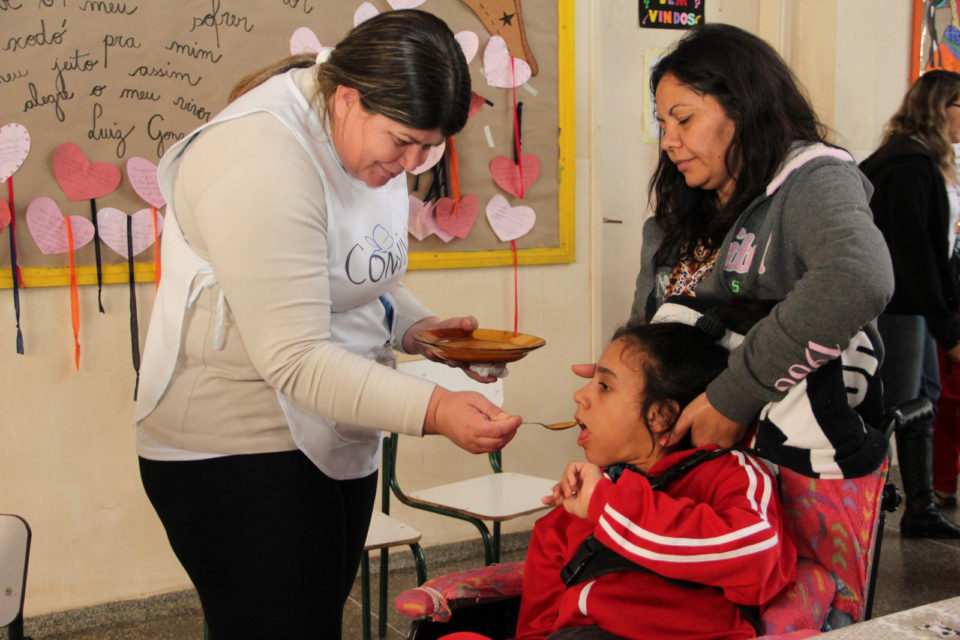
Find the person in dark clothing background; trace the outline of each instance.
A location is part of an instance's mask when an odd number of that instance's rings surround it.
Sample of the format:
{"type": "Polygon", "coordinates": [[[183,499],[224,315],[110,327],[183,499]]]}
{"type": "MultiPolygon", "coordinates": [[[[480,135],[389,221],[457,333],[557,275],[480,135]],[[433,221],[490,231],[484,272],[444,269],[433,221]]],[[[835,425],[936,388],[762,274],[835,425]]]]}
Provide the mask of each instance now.
{"type": "MultiPolygon", "coordinates": [[[[875,188],[870,204],[877,224],[887,241],[894,269],[895,293],[877,324],[887,352],[880,370],[886,408],[916,397],[926,397],[936,404],[940,391],[937,344],[951,361],[960,362],[960,322],[957,293],[949,262],[948,232],[951,206],[947,185],[959,183],[952,144],[960,141],[960,74],[936,69],[921,76],[908,90],[899,109],[887,123],[880,147],[860,165],[875,188]]],[[[940,515],[935,506],[932,479],[933,419],[896,433],[897,450],[906,502],[905,512],[901,522],[901,534],[907,538],[960,538],[960,528],[940,515]]]]}

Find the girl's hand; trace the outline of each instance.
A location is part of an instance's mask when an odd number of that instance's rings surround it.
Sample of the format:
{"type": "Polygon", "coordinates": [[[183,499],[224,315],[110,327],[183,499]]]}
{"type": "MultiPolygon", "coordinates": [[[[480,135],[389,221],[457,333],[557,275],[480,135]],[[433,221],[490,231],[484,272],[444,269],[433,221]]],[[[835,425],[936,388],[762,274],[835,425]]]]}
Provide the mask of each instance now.
{"type": "Polygon", "coordinates": [[[727,418],[713,407],[704,392],[699,395],[685,407],[676,422],[672,430],[661,438],[660,444],[666,447],[674,445],[681,440],[686,433],[690,432],[693,445],[698,446],[716,444],[722,447],[731,447],[740,442],[747,430],[747,425],[735,422],[727,418]]]}
{"type": "MultiPolygon", "coordinates": [[[[568,464],[559,484],[559,495],[560,503],[569,514],[586,519],[590,502],[594,489],[603,476],[603,470],[598,466],[588,462],[575,461],[568,464]]],[[[554,494],[558,493],[555,487],[554,494]]]]}

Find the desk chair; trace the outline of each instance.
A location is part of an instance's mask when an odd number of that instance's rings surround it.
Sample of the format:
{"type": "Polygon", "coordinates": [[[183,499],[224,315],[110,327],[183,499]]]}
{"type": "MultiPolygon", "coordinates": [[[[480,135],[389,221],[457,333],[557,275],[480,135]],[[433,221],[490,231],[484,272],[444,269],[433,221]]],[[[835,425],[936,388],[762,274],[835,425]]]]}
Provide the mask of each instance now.
{"type": "MultiPolygon", "coordinates": [[[[466,521],[474,525],[480,534],[484,545],[485,565],[496,564],[500,559],[500,532],[501,522],[548,508],[540,502],[542,497],[550,494],[556,480],[503,471],[500,451],[488,456],[493,473],[461,481],[406,493],[400,487],[397,469],[398,434],[392,434],[384,443],[384,483],[388,483],[393,492],[401,502],[411,507],[466,521]],[[486,523],[492,522],[492,535],[486,523]]],[[[503,380],[488,384],[479,383],[465,376],[462,371],[425,360],[401,362],[397,370],[433,381],[453,391],[471,390],[479,392],[499,406],[503,401],[503,380]]]]}
{"type": "Polygon", "coordinates": [[[9,640],[29,640],[24,637],[23,616],[23,606],[31,533],[29,526],[24,519],[16,515],[0,514],[0,628],[7,627],[9,640]]]}
{"type": "MultiPolygon", "coordinates": [[[[422,585],[427,579],[425,558],[419,543],[421,536],[419,531],[394,518],[389,515],[389,504],[390,488],[384,473],[381,491],[381,510],[373,512],[365,543],[361,564],[362,640],[370,640],[370,581],[369,550],[380,550],[379,597],[379,637],[384,638],[386,634],[386,627],[389,560],[389,547],[409,545],[415,561],[418,585],[422,585]]],[[[386,448],[382,458],[385,467],[387,463],[386,448]]]]}

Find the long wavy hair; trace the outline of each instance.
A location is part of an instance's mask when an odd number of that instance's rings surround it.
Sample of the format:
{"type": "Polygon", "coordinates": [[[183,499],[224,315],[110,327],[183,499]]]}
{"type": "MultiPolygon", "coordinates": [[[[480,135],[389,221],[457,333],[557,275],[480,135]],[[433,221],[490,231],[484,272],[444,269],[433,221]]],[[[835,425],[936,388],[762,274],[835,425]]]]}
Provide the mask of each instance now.
{"type": "Polygon", "coordinates": [[[916,136],[924,141],[935,160],[937,166],[947,181],[955,184],[959,182],[953,149],[949,135],[948,108],[960,99],[960,74],[944,70],[932,70],[920,76],[907,91],[897,112],[890,118],[885,127],[881,145],[888,143],[893,136],[900,135],[916,136]]]}
{"type": "Polygon", "coordinates": [[[735,188],[728,201],[721,207],[714,191],[689,187],[665,151],[661,149],[658,166],[649,184],[649,196],[655,199],[654,213],[666,235],[657,255],[661,264],[668,264],[681,253],[692,249],[699,241],[710,247],[718,246],[738,215],[762,192],[781,166],[795,142],[826,142],[826,129],[817,117],[794,75],[779,54],[763,40],[737,27],[723,24],[707,24],[693,28],[654,68],[649,83],[654,95],[660,82],[668,74],[702,95],[709,95],[716,99],[736,127],[725,157],[727,170],[735,180],[735,188]]]}
{"type": "MultiPolygon", "coordinates": [[[[384,12],[356,26],[338,43],[324,63],[316,66],[317,100],[322,106],[327,104],[339,85],[358,90],[361,105],[368,111],[383,115],[412,128],[422,130],[438,129],[447,137],[459,132],[467,121],[471,92],[471,81],[465,56],[451,29],[439,18],[427,12],[412,9],[384,12]]],[[[303,68],[315,65],[316,56],[303,54],[288,57],[250,74],[239,81],[230,94],[231,101],[272,77],[293,68],[303,68]]]]}

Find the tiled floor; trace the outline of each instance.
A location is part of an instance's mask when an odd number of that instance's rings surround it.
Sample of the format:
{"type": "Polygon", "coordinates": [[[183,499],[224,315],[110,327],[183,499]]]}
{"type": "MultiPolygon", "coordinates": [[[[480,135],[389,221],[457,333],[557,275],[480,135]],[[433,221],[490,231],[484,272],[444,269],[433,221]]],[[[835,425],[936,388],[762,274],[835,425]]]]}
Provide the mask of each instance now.
{"type": "MultiPolygon", "coordinates": [[[[92,609],[27,620],[26,633],[35,640],[198,640],[203,637],[201,613],[195,596],[189,593],[180,593],[142,603],[120,603],[92,609]]],[[[880,569],[874,607],[874,617],[950,597],[960,595],[960,541],[906,540],[899,538],[899,511],[887,519],[881,548],[880,569]]],[[[461,545],[458,549],[476,549],[476,553],[454,553],[448,558],[437,558],[438,550],[425,549],[430,577],[479,565],[482,557],[478,543],[461,545]]],[[[344,639],[361,639],[360,583],[358,578],[345,611],[344,639]]],[[[413,566],[392,570],[389,577],[390,603],[398,591],[414,586],[415,576],[413,566]]],[[[389,606],[386,639],[404,640],[409,625],[389,606]]],[[[525,552],[523,537],[516,535],[506,539],[504,561],[521,560],[525,552]]],[[[408,552],[397,549],[392,555],[392,565],[411,565],[408,552]]],[[[373,637],[377,638],[376,574],[373,579],[373,637]]],[[[955,509],[944,514],[960,523],[960,514],[955,509]]]]}

